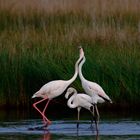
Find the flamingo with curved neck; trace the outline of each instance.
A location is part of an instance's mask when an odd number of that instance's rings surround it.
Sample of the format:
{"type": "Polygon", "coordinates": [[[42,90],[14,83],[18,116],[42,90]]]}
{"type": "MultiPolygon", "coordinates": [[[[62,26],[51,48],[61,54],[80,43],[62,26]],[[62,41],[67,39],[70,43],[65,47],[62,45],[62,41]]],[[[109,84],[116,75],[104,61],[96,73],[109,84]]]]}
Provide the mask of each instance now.
{"type": "MultiPolygon", "coordinates": [[[[99,117],[99,112],[97,108],[97,105],[96,104],[99,103],[97,102],[102,103],[106,101],[110,101],[108,102],[112,103],[111,99],[109,97],[105,92],[100,85],[94,82],[89,81],[86,79],[84,77],[82,73],[82,67],[86,60],[85,55],[82,59],[80,64],[79,65],[79,75],[82,85],[83,88],[87,94],[91,96],[93,101],[95,104],[96,114],[97,112],[98,119],[99,117]]],[[[82,48],[81,50],[83,53],[84,55],[84,52],[82,48]]]]}
{"type": "Polygon", "coordinates": [[[83,51],[81,50],[82,48],[80,47],[80,55],[78,60],[76,61],[75,66],[75,72],[73,76],[70,80],[57,80],[49,82],[41,87],[40,90],[35,93],[32,97],[32,98],[39,97],[44,98],[39,101],[33,104],[33,107],[42,115],[44,123],[45,123],[45,126],[49,125],[50,123],[51,125],[51,121],[49,120],[48,119],[45,115],[45,112],[48,105],[50,101],[51,100],[56,97],[57,97],[63,93],[66,89],[76,78],[78,74],[78,65],[81,60],[83,57],[83,51]],[[46,100],[47,100],[48,100],[43,110],[44,111],[39,110],[39,109],[36,105],[46,100]]]}
{"type": "MultiPolygon", "coordinates": [[[[93,104],[92,99],[89,95],[82,93],[78,93],[77,95],[77,90],[74,88],[70,87],[70,89],[69,87],[65,95],[65,98],[68,99],[67,103],[68,107],[73,108],[77,108],[78,113],[77,116],[78,116],[77,123],[77,128],[79,127],[79,123],[80,113],[81,108],[84,108],[90,111],[93,116],[94,119],[94,108],[93,104]],[[69,95],[71,95],[70,99],[69,96],[69,95]]],[[[97,126],[97,124],[95,119],[95,122],[97,126]]],[[[96,126],[96,128],[98,127],[96,126]]]]}

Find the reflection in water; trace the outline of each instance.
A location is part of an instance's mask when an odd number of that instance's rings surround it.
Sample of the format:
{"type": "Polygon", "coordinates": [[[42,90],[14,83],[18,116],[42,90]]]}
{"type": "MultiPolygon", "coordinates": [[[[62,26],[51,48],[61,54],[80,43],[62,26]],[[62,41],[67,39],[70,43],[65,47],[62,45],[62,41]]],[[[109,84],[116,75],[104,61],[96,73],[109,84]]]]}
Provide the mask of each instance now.
{"type": "Polygon", "coordinates": [[[43,140],[51,140],[51,133],[47,130],[45,130],[44,133],[43,140]]]}
{"type": "Polygon", "coordinates": [[[28,128],[28,130],[37,131],[37,130],[42,131],[43,131],[43,139],[41,140],[51,140],[51,134],[47,128],[43,125],[41,126],[37,126],[33,128],[28,128]]]}
{"type": "MultiPolygon", "coordinates": [[[[52,140],[51,135],[52,137],[52,135],[48,129],[41,129],[44,131],[43,135],[43,139],[41,140],[52,140]]],[[[93,127],[91,128],[90,129],[92,133],[91,137],[92,136],[93,136],[93,140],[99,140],[99,133],[97,129],[96,131],[93,127]]],[[[77,132],[76,139],[79,140],[81,139],[81,135],[79,135],[83,132],[81,131],[80,133],[80,129],[75,129],[77,132]]],[[[69,137],[68,135],[67,137],[69,137]]],[[[36,128],[37,128],[37,127],[36,126],[36,128]]],[[[42,126],[42,128],[43,128],[43,127],[42,126]]]]}
{"type": "Polygon", "coordinates": [[[129,119],[121,119],[110,121],[112,120],[104,121],[100,121],[99,127],[99,131],[100,132],[96,131],[95,123],[90,127],[89,128],[90,121],[86,121],[84,120],[80,121],[80,128],[76,129],[75,121],[65,121],[67,120],[61,121],[53,121],[52,125],[47,128],[43,126],[42,125],[42,120],[33,119],[31,120],[27,119],[29,120],[10,121],[0,122],[0,139],[9,140],[9,135],[11,136],[11,140],[28,140],[26,139],[35,140],[63,140],[68,140],[72,139],[83,140],[98,140],[102,139],[111,140],[115,139],[124,140],[129,140],[133,138],[138,139],[140,140],[140,122],[138,119],[137,121],[129,119]]]}
{"type": "Polygon", "coordinates": [[[96,132],[95,139],[98,140],[99,140],[99,134],[98,129],[96,132]]]}
{"type": "MultiPolygon", "coordinates": [[[[93,138],[94,138],[95,136],[95,140],[99,140],[99,130],[98,129],[94,129],[93,125],[91,128],[90,126],[91,131],[93,135],[93,138]]],[[[79,140],[80,134],[79,136],[80,131],[79,133],[79,127],[77,130],[77,140],[79,140]]],[[[94,140],[94,139],[93,139],[93,140],[94,140]]]]}

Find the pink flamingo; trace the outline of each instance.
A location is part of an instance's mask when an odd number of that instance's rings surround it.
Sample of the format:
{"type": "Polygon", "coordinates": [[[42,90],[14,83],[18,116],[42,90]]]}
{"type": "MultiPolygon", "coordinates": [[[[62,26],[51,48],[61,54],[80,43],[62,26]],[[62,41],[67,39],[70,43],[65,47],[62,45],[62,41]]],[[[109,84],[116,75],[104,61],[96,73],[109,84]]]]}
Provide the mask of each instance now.
{"type": "Polygon", "coordinates": [[[80,55],[78,60],[76,61],[75,66],[75,72],[73,76],[70,80],[57,80],[49,82],[41,87],[40,90],[35,93],[32,97],[32,98],[39,97],[44,98],[39,101],[33,104],[33,107],[42,115],[45,126],[52,124],[51,123],[50,119],[49,121],[48,119],[45,115],[45,111],[50,101],[51,100],[56,97],[57,97],[63,93],[66,89],[76,78],[78,74],[78,65],[81,60],[82,59],[84,55],[81,47],[79,47],[80,49],[80,55]],[[39,109],[36,105],[46,100],[47,100],[48,100],[42,112],[39,109]]]}
{"type": "Polygon", "coordinates": [[[68,107],[73,108],[77,108],[78,114],[77,128],[78,130],[79,126],[80,112],[81,108],[84,108],[90,111],[94,118],[94,108],[92,99],[89,95],[82,93],[77,93],[77,90],[75,88],[71,87],[69,89],[68,87],[66,94],[65,93],[65,98],[68,99],[67,103],[68,107]],[[70,99],[69,97],[70,95],[70,99]]]}
{"type": "MultiPolygon", "coordinates": [[[[79,65],[79,75],[82,85],[83,88],[86,93],[90,96],[91,96],[94,103],[94,104],[98,119],[99,121],[99,112],[97,107],[97,103],[102,103],[106,101],[110,102],[111,104],[112,102],[112,101],[109,97],[105,92],[102,87],[98,84],[94,82],[88,80],[84,78],[83,74],[82,73],[82,67],[86,60],[85,55],[82,59],[81,63],[79,65]]],[[[83,53],[84,55],[84,52],[82,48],[81,49],[81,50],[83,53]]]]}

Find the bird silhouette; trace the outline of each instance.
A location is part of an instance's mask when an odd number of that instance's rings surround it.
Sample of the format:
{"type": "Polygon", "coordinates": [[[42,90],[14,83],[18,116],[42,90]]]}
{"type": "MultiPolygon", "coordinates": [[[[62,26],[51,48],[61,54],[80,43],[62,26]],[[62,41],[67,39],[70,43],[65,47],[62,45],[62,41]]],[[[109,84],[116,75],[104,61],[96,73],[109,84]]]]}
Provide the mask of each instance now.
{"type": "MultiPolygon", "coordinates": [[[[82,72],[82,67],[86,60],[85,56],[84,56],[81,61],[79,65],[79,75],[82,85],[83,88],[86,93],[90,96],[91,96],[94,103],[95,109],[97,114],[98,120],[99,122],[99,112],[97,107],[97,103],[102,103],[106,101],[110,102],[111,104],[112,102],[112,101],[109,97],[105,92],[102,87],[98,84],[94,82],[86,80],[83,75],[82,72]]],[[[83,53],[84,55],[84,52],[81,46],[81,50],[83,53]]]]}
{"type": "Polygon", "coordinates": [[[51,121],[49,120],[48,119],[45,115],[45,111],[50,101],[51,100],[56,97],[57,97],[63,93],[66,89],[76,78],[78,74],[78,65],[81,60],[83,56],[83,52],[81,47],[79,47],[80,51],[79,50],[80,54],[79,59],[76,61],[75,66],[75,72],[72,78],[68,80],[57,80],[49,82],[41,87],[40,90],[35,93],[32,97],[32,98],[39,97],[44,98],[39,101],[33,104],[33,107],[42,115],[45,126],[49,125],[50,123],[51,125],[51,121]],[[40,111],[38,107],[37,108],[37,104],[41,103],[42,102],[46,100],[48,100],[43,110],[44,111],[40,111]]]}
{"type": "MultiPolygon", "coordinates": [[[[66,94],[65,93],[65,98],[68,99],[67,104],[69,108],[77,108],[78,113],[77,116],[78,116],[77,121],[77,128],[79,128],[79,126],[80,112],[81,108],[84,108],[90,111],[94,119],[94,116],[93,101],[91,97],[91,96],[88,95],[83,93],[78,93],[77,95],[77,90],[74,88],[70,87],[69,89],[68,87],[66,94]],[[70,94],[71,96],[69,99],[70,94]]],[[[96,121],[95,119],[95,122],[97,125],[96,121]]]]}

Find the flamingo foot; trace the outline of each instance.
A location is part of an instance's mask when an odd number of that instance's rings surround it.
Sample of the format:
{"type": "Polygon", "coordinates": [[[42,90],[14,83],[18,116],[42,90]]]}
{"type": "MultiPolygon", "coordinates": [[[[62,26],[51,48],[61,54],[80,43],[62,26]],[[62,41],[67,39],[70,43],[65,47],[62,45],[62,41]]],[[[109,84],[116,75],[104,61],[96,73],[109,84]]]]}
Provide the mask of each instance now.
{"type": "Polygon", "coordinates": [[[27,129],[31,131],[36,130],[49,130],[46,128],[50,125],[51,125],[52,122],[50,120],[46,120],[44,117],[43,120],[44,125],[33,127],[27,129]]]}
{"type": "Polygon", "coordinates": [[[44,127],[47,127],[53,123],[51,121],[47,119],[47,121],[44,117],[43,119],[44,127]]]}

